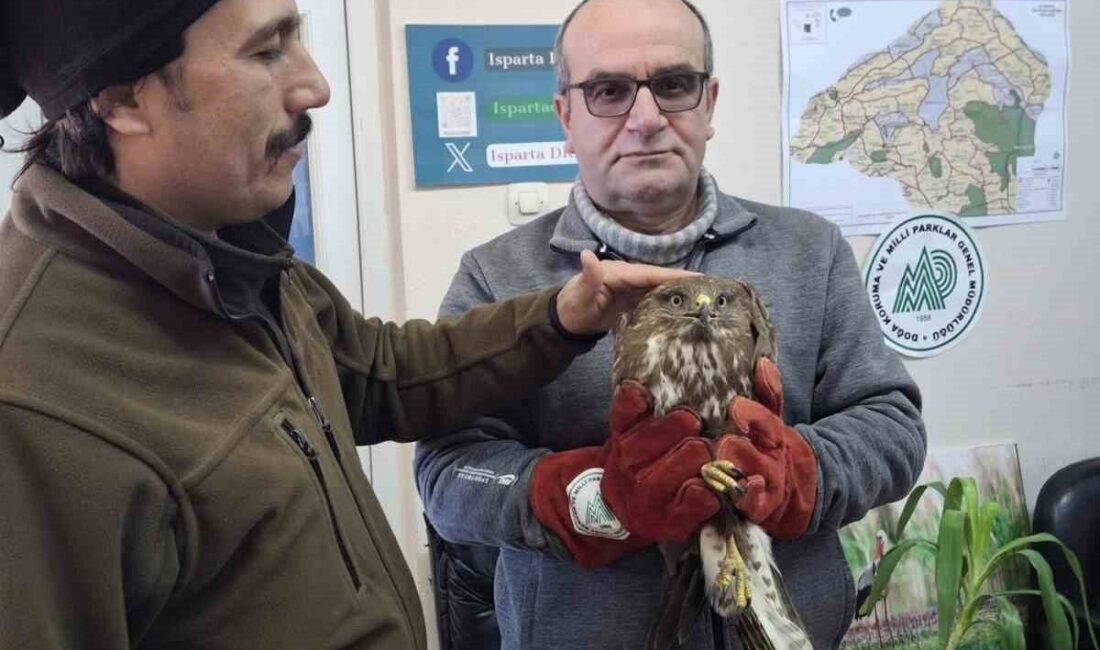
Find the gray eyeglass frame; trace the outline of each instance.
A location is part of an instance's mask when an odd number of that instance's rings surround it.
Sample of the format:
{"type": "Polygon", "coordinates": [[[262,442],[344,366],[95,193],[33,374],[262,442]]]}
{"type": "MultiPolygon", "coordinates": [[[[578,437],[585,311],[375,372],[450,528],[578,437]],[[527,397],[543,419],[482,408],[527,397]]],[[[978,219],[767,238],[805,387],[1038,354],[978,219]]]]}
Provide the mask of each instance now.
{"type": "Polygon", "coordinates": [[[675,113],[691,111],[699,106],[711,75],[710,73],[701,71],[682,70],[665,72],[645,79],[637,79],[625,76],[608,76],[568,85],[563,88],[564,92],[574,89],[581,89],[586,109],[592,116],[602,118],[616,118],[628,114],[636,103],[638,94],[642,87],[648,88],[659,110],[663,113],[675,113]],[[621,112],[608,115],[599,114],[593,111],[589,103],[587,91],[592,86],[610,81],[627,81],[634,85],[633,96],[628,106],[621,112]],[[699,90],[693,104],[689,107],[668,110],[663,107],[657,93],[652,91],[651,82],[678,75],[684,75],[694,77],[699,80],[699,90]]]}

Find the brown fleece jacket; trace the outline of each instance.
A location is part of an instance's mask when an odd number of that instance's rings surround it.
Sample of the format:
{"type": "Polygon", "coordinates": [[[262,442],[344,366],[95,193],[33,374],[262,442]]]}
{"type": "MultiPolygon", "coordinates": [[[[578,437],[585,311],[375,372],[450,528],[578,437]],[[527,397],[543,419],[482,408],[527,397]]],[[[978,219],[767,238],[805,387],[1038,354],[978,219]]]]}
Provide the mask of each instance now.
{"type": "Polygon", "coordinates": [[[274,332],[259,318],[232,318],[220,298],[211,263],[201,246],[154,235],[47,167],[35,166],[17,182],[10,214],[0,225],[0,648],[404,649],[426,647],[423,616],[411,575],[358,460],[355,445],[387,439],[407,441],[459,425],[518,396],[562,371],[591,341],[566,341],[549,322],[554,289],[474,310],[457,322],[391,324],[358,316],[319,271],[295,261],[278,274],[281,328],[274,332]]]}

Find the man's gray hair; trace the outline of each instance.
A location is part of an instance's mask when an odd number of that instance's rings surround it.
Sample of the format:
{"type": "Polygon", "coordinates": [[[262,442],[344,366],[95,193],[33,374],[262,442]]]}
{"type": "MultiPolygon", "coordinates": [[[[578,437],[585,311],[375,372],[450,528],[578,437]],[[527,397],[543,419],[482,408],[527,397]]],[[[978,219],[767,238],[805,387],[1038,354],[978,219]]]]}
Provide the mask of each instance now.
{"type": "MultiPolygon", "coordinates": [[[[565,61],[563,49],[564,34],[580,9],[590,1],[582,0],[570,13],[560,27],[555,40],[553,52],[554,58],[554,69],[556,89],[558,93],[564,93],[567,86],[571,83],[569,71],[565,61]]],[[[695,5],[688,0],[681,0],[698,19],[702,27],[704,35],[704,72],[712,75],[714,68],[713,43],[710,28],[705,18],[695,5]]]]}

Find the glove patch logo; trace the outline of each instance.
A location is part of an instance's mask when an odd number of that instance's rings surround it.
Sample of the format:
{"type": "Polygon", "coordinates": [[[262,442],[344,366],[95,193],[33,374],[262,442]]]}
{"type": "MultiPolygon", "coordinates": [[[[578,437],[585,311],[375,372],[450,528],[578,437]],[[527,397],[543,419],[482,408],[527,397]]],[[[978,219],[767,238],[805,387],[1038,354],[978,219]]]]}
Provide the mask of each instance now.
{"type": "Polygon", "coordinates": [[[581,473],[570,482],[566,489],[570,505],[570,514],[574,530],[579,534],[618,540],[623,540],[629,537],[629,533],[605,503],[600,492],[600,485],[603,475],[603,469],[593,468],[581,473]]]}

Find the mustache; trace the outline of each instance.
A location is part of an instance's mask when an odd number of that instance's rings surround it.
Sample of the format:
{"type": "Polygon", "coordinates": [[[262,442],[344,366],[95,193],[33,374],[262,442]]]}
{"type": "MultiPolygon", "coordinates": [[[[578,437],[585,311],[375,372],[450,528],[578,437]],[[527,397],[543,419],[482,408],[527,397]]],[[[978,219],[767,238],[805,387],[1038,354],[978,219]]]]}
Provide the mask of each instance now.
{"type": "Polygon", "coordinates": [[[302,113],[295,120],[290,129],[275,134],[270,137],[266,146],[266,155],[271,158],[277,158],[287,150],[293,147],[305,139],[312,130],[312,120],[307,113],[302,113]]]}

